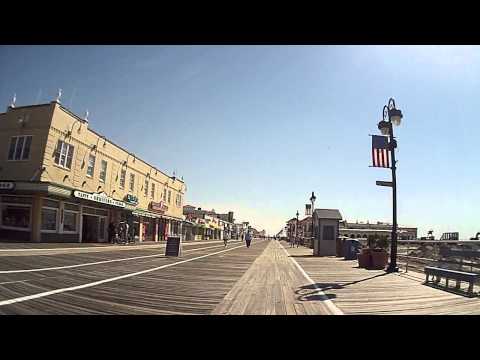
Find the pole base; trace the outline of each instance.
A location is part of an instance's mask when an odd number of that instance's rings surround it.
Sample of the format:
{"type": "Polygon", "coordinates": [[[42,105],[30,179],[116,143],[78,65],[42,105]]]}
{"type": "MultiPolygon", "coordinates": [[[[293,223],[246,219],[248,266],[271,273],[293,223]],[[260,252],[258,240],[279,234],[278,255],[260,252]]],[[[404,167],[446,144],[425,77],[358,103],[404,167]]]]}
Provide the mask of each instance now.
{"type": "Polygon", "coordinates": [[[387,273],[399,272],[399,270],[398,266],[391,264],[390,263],[386,270],[387,273]]]}

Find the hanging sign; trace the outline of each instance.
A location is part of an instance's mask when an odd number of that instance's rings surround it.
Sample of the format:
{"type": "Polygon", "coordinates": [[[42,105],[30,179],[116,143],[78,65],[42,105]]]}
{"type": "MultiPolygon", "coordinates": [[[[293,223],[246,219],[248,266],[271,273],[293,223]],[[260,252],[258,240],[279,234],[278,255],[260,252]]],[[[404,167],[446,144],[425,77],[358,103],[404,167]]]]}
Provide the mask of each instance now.
{"type": "Polygon", "coordinates": [[[168,206],[165,205],[164,202],[153,202],[153,200],[150,204],[150,210],[155,211],[160,213],[164,213],[168,210],[168,206]]]}
{"type": "Polygon", "coordinates": [[[376,185],[380,186],[393,187],[393,183],[392,182],[384,181],[376,181],[376,185]]]}
{"type": "Polygon", "coordinates": [[[138,198],[136,196],[129,194],[127,194],[123,200],[129,204],[133,205],[137,205],[138,203],[138,198]]]}
{"type": "Polygon", "coordinates": [[[13,182],[0,182],[0,190],[14,190],[15,186],[15,183],[13,182]]]}
{"type": "Polygon", "coordinates": [[[76,190],[73,192],[73,196],[79,198],[87,200],[105,204],[109,205],[123,208],[125,207],[125,203],[121,201],[119,201],[107,196],[105,193],[88,193],[76,190]]]}

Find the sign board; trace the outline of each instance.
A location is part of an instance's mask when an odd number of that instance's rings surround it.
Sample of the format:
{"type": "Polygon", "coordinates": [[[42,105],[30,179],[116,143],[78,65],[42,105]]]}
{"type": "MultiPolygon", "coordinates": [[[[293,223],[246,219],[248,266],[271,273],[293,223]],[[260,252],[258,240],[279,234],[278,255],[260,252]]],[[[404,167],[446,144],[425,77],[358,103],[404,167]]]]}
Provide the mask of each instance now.
{"type": "Polygon", "coordinates": [[[181,256],[181,240],[180,236],[170,236],[167,238],[167,242],[165,252],[165,256],[181,256]]]}
{"type": "Polygon", "coordinates": [[[153,200],[150,204],[150,210],[161,213],[165,213],[168,209],[168,205],[167,207],[164,202],[153,202],[153,200]]]}
{"type": "Polygon", "coordinates": [[[376,181],[376,185],[380,186],[393,187],[393,186],[392,182],[384,181],[376,181]]]}
{"type": "Polygon", "coordinates": [[[87,200],[105,204],[109,205],[123,208],[125,207],[125,203],[121,201],[119,201],[107,196],[105,193],[88,193],[76,190],[73,192],[73,196],[79,198],[87,200]]]}
{"type": "Polygon", "coordinates": [[[15,183],[13,182],[0,182],[0,190],[14,190],[15,186],[15,183]]]}
{"type": "Polygon", "coordinates": [[[136,196],[129,194],[127,194],[124,199],[128,204],[137,205],[138,203],[138,198],[136,196]]]}

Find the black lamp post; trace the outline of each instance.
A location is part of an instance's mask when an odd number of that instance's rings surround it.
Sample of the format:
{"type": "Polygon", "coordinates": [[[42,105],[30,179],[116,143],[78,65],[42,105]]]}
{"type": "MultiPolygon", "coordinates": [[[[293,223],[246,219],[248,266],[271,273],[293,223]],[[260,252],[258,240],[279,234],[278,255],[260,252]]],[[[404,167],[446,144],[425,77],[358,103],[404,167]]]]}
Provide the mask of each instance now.
{"type": "Polygon", "coordinates": [[[391,153],[392,164],[391,168],[392,174],[392,185],[393,207],[393,219],[391,241],[390,263],[387,268],[387,272],[398,272],[397,259],[397,205],[396,182],[396,172],[395,149],[397,147],[397,143],[394,138],[393,129],[393,125],[399,126],[403,116],[401,111],[395,107],[395,102],[393,98],[390,98],[388,104],[383,107],[383,120],[379,122],[378,127],[382,134],[389,136],[389,149],[391,153]]]}
{"type": "Polygon", "coordinates": [[[312,240],[311,246],[313,246],[314,232],[314,216],[313,218],[314,210],[314,205],[316,198],[314,194],[314,192],[313,191],[310,200],[312,205],[311,210],[312,223],[311,234],[312,240]]]}
{"type": "Polygon", "coordinates": [[[299,213],[297,209],[296,215],[296,219],[295,236],[295,241],[296,243],[298,248],[298,221],[299,213]]]}

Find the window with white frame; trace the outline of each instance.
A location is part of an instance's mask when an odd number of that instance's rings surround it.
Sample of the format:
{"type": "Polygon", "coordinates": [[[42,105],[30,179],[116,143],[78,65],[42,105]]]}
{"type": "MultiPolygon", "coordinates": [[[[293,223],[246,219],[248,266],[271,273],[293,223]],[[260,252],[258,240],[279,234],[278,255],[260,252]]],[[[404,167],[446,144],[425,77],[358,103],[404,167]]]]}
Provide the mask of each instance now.
{"type": "Polygon", "coordinates": [[[93,177],[94,173],[95,162],[96,158],[94,155],[90,154],[89,157],[87,171],[87,176],[89,177],[93,177]]]}
{"type": "Polygon", "coordinates": [[[73,157],[74,150],[74,146],[66,143],[61,140],[58,140],[57,147],[55,154],[55,158],[54,162],[59,166],[63,167],[67,169],[71,169],[71,165],[73,157]]]}
{"type": "Polygon", "coordinates": [[[126,171],[127,170],[121,170],[120,181],[120,188],[123,189],[124,189],[125,185],[126,171]]]}
{"type": "Polygon", "coordinates": [[[32,139],[31,135],[26,136],[15,136],[11,138],[9,150],[8,155],[8,160],[30,160],[30,151],[32,139]]]}
{"type": "Polygon", "coordinates": [[[79,206],[75,204],[70,204],[66,203],[64,204],[63,217],[63,232],[66,233],[76,233],[78,229],[79,206]]]}
{"type": "Polygon", "coordinates": [[[144,190],[144,195],[147,196],[148,196],[148,187],[149,183],[147,178],[145,179],[144,190]]]}
{"type": "Polygon", "coordinates": [[[51,200],[45,199],[44,198],[41,213],[41,232],[57,232],[58,224],[58,220],[59,202],[51,200]]]}
{"type": "Polygon", "coordinates": [[[130,176],[129,188],[133,193],[134,189],[135,179],[135,174],[131,173],[130,176]]]}
{"type": "Polygon", "coordinates": [[[181,207],[181,196],[182,195],[178,194],[176,196],[176,205],[177,207],[181,207]]]}
{"type": "Polygon", "coordinates": [[[151,187],[151,198],[154,199],[155,197],[155,183],[152,182],[151,187]]]}
{"type": "Polygon", "coordinates": [[[107,161],[103,160],[101,162],[101,168],[99,177],[100,181],[104,182],[106,181],[107,165],[107,161]]]}
{"type": "Polygon", "coordinates": [[[170,205],[171,201],[171,190],[168,190],[168,202],[170,205]]]}

